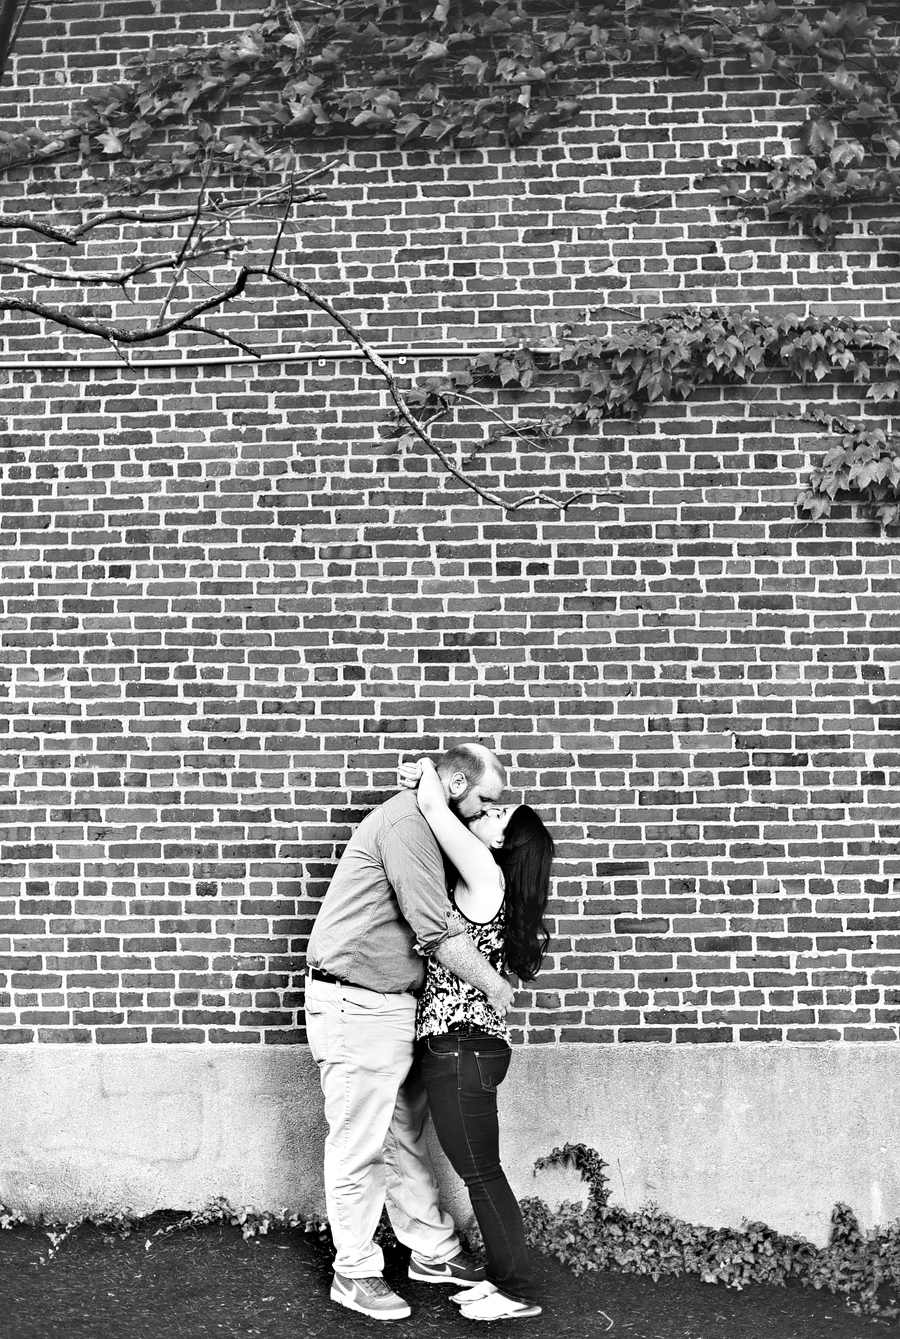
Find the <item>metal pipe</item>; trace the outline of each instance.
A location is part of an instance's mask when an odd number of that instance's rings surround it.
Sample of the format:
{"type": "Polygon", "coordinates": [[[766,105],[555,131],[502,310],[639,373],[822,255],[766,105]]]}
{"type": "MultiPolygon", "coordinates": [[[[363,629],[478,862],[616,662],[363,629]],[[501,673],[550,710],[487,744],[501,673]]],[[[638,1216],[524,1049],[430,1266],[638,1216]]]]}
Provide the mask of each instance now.
{"type": "MultiPolygon", "coordinates": [[[[330,345],[317,349],[292,352],[263,354],[257,358],[242,354],[213,357],[189,357],[177,359],[166,358],[125,361],[121,358],[107,359],[24,359],[0,361],[0,370],[105,368],[183,367],[246,364],[305,362],[332,360],[365,360],[364,352],[351,345],[341,346],[330,345]]],[[[407,346],[385,345],[371,347],[381,356],[387,358],[415,358],[470,357],[485,352],[500,352],[510,345],[484,344],[478,345],[413,345],[407,346]]]]}

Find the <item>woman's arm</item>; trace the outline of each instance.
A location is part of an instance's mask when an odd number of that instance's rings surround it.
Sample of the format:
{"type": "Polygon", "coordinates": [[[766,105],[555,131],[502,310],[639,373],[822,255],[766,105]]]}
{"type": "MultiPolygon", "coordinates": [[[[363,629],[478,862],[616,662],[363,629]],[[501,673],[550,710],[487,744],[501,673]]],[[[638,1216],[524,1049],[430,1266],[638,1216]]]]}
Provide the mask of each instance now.
{"type": "Polygon", "coordinates": [[[487,918],[495,913],[500,883],[500,870],[490,851],[449,809],[442,785],[431,760],[426,759],[414,764],[404,764],[399,771],[401,784],[411,788],[414,776],[418,773],[417,799],[420,810],[443,851],[458,871],[461,879],[475,899],[480,901],[482,896],[490,909],[487,918]]]}

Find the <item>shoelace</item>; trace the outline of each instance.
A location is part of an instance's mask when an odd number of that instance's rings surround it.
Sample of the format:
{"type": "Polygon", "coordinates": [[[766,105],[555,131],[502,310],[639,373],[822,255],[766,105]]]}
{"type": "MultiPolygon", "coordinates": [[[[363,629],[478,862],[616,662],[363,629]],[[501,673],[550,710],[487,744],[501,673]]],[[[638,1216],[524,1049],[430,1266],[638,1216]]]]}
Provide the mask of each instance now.
{"type": "Polygon", "coordinates": [[[354,1283],[362,1289],[367,1295],[375,1297],[384,1297],[392,1294],[392,1290],[382,1277],[371,1277],[354,1279],[354,1283]]]}

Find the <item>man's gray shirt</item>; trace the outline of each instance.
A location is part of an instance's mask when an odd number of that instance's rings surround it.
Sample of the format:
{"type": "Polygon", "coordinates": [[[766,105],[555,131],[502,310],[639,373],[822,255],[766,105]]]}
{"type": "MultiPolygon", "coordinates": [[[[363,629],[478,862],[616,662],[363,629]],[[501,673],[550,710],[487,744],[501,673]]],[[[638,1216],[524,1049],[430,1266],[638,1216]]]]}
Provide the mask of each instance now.
{"type": "Polygon", "coordinates": [[[449,936],[463,931],[463,922],[447,896],[444,866],[438,845],[419,809],[414,792],[402,791],[368,814],[353,834],[339,862],[315,922],[307,951],[308,964],[349,982],[378,992],[389,993],[417,990],[424,979],[425,961],[449,936]]]}

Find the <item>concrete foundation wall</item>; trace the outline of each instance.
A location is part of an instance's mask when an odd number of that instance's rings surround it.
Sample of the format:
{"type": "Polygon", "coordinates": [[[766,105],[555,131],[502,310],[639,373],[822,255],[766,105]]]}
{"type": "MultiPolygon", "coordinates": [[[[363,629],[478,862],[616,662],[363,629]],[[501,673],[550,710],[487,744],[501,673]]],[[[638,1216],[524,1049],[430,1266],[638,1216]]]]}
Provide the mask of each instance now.
{"type": "MultiPolygon", "coordinates": [[[[534,1159],[567,1140],[592,1144],[609,1164],[614,1199],[632,1208],[651,1200],[679,1217],[712,1225],[737,1225],[746,1217],[822,1243],[827,1238],[830,1210],[838,1199],[848,1202],[867,1226],[900,1216],[900,1116],[895,1096],[896,1046],[613,1048],[599,1045],[519,1048],[501,1098],[504,1160],[517,1194],[577,1198],[581,1183],[531,1173],[534,1159]]],[[[142,1215],[161,1208],[196,1209],[217,1196],[262,1211],[287,1207],[322,1213],[320,1165],[324,1131],[316,1070],[305,1047],[231,1048],[206,1046],[87,1048],[44,1046],[0,1049],[0,1201],[11,1207],[64,1219],[97,1210],[129,1210],[142,1215]]],[[[439,1169],[451,1209],[461,1221],[468,1213],[465,1193],[445,1164],[439,1169]]]]}

